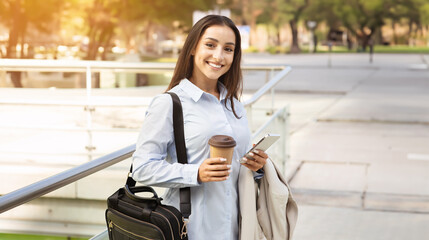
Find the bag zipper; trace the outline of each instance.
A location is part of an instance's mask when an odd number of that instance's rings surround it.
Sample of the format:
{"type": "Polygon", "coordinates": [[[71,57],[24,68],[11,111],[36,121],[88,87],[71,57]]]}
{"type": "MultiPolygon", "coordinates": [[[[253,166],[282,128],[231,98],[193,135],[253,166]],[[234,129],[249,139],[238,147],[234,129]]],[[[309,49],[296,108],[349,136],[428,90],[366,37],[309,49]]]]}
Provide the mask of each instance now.
{"type": "Polygon", "coordinates": [[[170,223],[167,218],[163,215],[157,212],[154,211],[152,212],[160,216],[165,219],[165,220],[168,224],[170,229],[172,239],[174,239],[174,235],[172,227],[170,223]]]}
{"type": "Polygon", "coordinates": [[[115,224],[111,221],[109,223],[109,229],[112,233],[113,228],[115,227],[121,230],[122,231],[134,236],[136,236],[146,240],[156,240],[154,239],[148,238],[144,236],[136,234],[125,229],[115,224]]]}
{"type": "MultiPolygon", "coordinates": [[[[172,217],[173,215],[176,220],[178,225],[178,229],[180,232],[180,222],[179,220],[174,213],[169,210],[169,209],[164,207],[160,205],[158,206],[165,210],[169,212],[170,214],[171,212],[172,217]]],[[[181,235],[183,234],[181,233],[180,233],[181,235]]]]}
{"type": "MultiPolygon", "coordinates": [[[[167,211],[175,218],[178,225],[178,230],[182,240],[184,236],[185,238],[187,234],[187,222],[185,222],[185,220],[182,216],[182,221],[184,225],[181,230],[180,226],[180,222],[176,215],[167,208],[162,206],[163,205],[159,205],[157,206],[167,211]]],[[[161,214],[157,212],[153,211],[153,213],[155,213],[159,215],[164,218],[169,225],[170,226],[170,230],[172,237],[172,239],[174,239],[174,235],[172,227],[170,223],[166,217],[161,214]]],[[[124,201],[125,204],[134,207],[133,205],[129,203],[124,201]]]]}
{"type": "MultiPolygon", "coordinates": [[[[147,225],[149,225],[157,229],[161,234],[163,238],[163,240],[167,240],[166,239],[161,229],[157,226],[153,224],[136,219],[128,216],[127,215],[115,210],[111,209],[108,210],[115,214],[119,215],[123,215],[126,218],[128,218],[132,220],[133,221],[137,222],[141,222],[147,225]]],[[[111,220],[109,221],[113,224],[114,224],[111,220]]],[[[115,224],[115,226],[119,226],[117,225],[115,224]]],[[[110,227],[110,222],[109,225],[110,227]]]]}

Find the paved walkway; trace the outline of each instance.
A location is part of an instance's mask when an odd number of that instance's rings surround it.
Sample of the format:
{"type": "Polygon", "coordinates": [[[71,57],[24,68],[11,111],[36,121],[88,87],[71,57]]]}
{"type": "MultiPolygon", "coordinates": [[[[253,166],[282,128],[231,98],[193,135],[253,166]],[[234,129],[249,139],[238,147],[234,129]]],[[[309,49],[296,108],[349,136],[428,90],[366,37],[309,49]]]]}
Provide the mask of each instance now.
{"type": "Polygon", "coordinates": [[[251,55],[244,59],[250,63],[289,63],[294,67],[286,81],[279,84],[276,90],[279,94],[276,100],[276,104],[289,104],[291,108],[291,160],[288,166],[288,175],[291,179],[290,183],[300,208],[299,221],[296,229],[295,240],[330,239],[427,239],[429,219],[429,74],[426,63],[427,56],[413,55],[376,54],[371,64],[367,54],[303,55],[298,56],[288,55],[251,55]]]}

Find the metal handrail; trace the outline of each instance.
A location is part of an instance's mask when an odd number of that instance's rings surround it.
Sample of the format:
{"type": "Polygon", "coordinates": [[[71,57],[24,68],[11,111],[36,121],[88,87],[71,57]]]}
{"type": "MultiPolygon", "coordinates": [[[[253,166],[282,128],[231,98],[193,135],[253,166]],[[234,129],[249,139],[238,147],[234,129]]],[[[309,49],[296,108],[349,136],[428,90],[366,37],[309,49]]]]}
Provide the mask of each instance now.
{"type": "Polygon", "coordinates": [[[107,61],[96,61],[74,60],[44,60],[22,59],[0,59],[0,69],[7,71],[41,71],[39,70],[54,72],[86,72],[89,67],[92,72],[115,69],[116,72],[124,72],[128,71],[137,72],[164,72],[167,70],[173,70],[175,66],[175,63],[165,63],[143,62],[129,62],[107,61]]]}
{"type": "Polygon", "coordinates": [[[258,100],[266,93],[270,90],[274,88],[277,84],[291,72],[292,68],[289,66],[284,66],[284,68],[278,73],[269,81],[261,87],[258,91],[253,94],[251,98],[242,103],[246,106],[250,106],[258,100]]]}
{"type": "MultiPolygon", "coordinates": [[[[135,150],[135,145],[131,145],[110,154],[101,157],[81,165],[65,171],[9,193],[0,197],[0,214],[15,207],[23,204],[76,181],[80,179],[130,157],[135,150]]],[[[114,62],[115,66],[109,65],[112,63],[89,61],[72,61],[60,64],[56,61],[46,60],[45,65],[40,65],[37,61],[32,60],[0,59],[0,69],[17,70],[19,68],[13,68],[13,64],[21,63],[20,67],[26,66],[29,68],[39,68],[46,67],[48,63],[58,67],[63,67],[68,64],[72,65],[77,63],[76,69],[94,70],[94,67],[98,68],[104,67],[109,68],[113,67],[118,68],[131,69],[131,66],[128,62],[127,64],[114,62]],[[90,68],[88,64],[94,66],[90,68]],[[84,64],[78,62],[86,62],[84,64]]],[[[252,96],[249,100],[244,102],[244,106],[250,106],[272,88],[292,70],[289,66],[272,66],[272,70],[283,70],[279,73],[252,96]]],[[[264,67],[258,66],[266,71],[268,67],[264,67]]],[[[141,66],[142,63],[135,64],[141,66]]]]}
{"type": "Polygon", "coordinates": [[[0,197],[0,214],[15,207],[30,201],[69,184],[119,162],[130,157],[135,150],[135,145],[131,145],[129,146],[114,152],[78,166],[42,180],[4,195],[0,197]]]}
{"type": "MultiPolygon", "coordinates": [[[[149,73],[170,71],[174,71],[175,63],[131,62],[95,61],[65,60],[45,60],[23,59],[0,59],[0,70],[7,71],[41,71],[64,72],[86,72],[86,100],[60,101],[52,102],[34,99],[29,100],[17,99],[12,100],[4,99],[0,99],[0,104],[13,105],[61,106],[76,107],[84,107],[86,114],[86,126],[78,128],[74,127],[69,127],[61,128],[36,126],[37,129],[50,130],[79,131],[86,131],[88,135],[88,143],[85,147],[87,152],[88,160],[92,160],[94,148],[92,138],[93,131],[115,131],[119,129],[102,128],[92,128],[93,110],[98,107],[145,107],[149,105],[143,98],[141,102],[113,103],[106,103],[98,101],[92,95],[92,72],[102,71],[121,72],[128,72],[149,73]]],[[[242,70],[260,70],[267,71],[267,81],[252,97],[244,102],[250,116],[248,119],[251,127],[252,126],[251,109],[251,105],[259,99],[271,89],[271,96],[272,100],[271,113],[274,108],[274,86],[286,76],[291,71],[291,67],[283,65],[263,64],[243,64],[242,70]],[[274,71],[280,71],[274,76],[274,71]],[[269,77],[271,78],[268,82],[269,77]]],[[[31,128],[27,125],[22,127],[14,125],[10,127],[26,129],[31,128]]],[[[121,128],[125,131],[132,131],[136,129],[121,128]]],[[[6,128],[9,126],[0,125],[0,128],[6,128]]]]}
{"type": "MultiPolygon", "coordinates": [[[[58,101],[54,102],[50,101],[30,100],[15,99],[15,100],[0,99],[0,105],[20,105],[43,106],[57,106],[80,107],[88,107],[88,106],[87,102],[83,100],[79,101],[80,100],[73,100],[73,102],[67,101],[58,101]]],[[[90,107],[143,107],[148,106],[148,104],[136,103],[104,103],[100,102],[98,103],[91,103],[89,106],[90,107]]]]}
{"type": "MultiPolygon", "coordinates": [[[[0,69],[4,71],[35,71],[39,72],[40,70],[54,72],[86,72],[89,66],[91,71],[96,72],[98,71],[115,69],[115,72],[122,72],[126,71],[137,72],[164,72],[168,70],[174,70],[175,63],[138,62],[103,61],[79,60],[45,60],[23,59],[0,59],[0,69]]],[[[240,67],[244,70],[282,70],[285,65],[261,64],[245,64],[240,67]]]]}

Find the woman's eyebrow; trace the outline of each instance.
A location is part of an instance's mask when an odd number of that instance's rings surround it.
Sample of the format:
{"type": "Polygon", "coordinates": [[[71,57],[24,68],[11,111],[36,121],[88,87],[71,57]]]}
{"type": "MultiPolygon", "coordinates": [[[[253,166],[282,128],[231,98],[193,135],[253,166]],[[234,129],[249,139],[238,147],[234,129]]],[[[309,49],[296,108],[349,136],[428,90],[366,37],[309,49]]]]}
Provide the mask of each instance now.
{"type": "MultiPolygon", "coordinates": [[[[213,41],[218,42],[219,42],[217,39],[209,37],[207,37],[205,38],[213,41]]],[[[235,43],[231,42],[227,42],[226,45],[234,45],[235,47],[235,43]]]]}

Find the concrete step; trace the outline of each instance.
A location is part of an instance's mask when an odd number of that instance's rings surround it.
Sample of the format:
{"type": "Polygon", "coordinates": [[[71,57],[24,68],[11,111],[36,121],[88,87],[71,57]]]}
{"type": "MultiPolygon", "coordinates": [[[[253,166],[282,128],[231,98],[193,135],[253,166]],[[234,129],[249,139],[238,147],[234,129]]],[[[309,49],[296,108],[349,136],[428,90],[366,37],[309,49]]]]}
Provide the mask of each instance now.
{"type": "Polygon", "coordinates": [[[106,225],[104,215],[105,210],[107,206],[106,201],[96,200],[83,200],[55,198],[42,197],[34,200],[28,203],[3,213],[0,216],[0,232],[7,233],[20,233],[57,235],[78,236],[91,237],[106,229],[106,225]]]}
{"type": "Polygon", "coordinates": [[[291,191],[298,204],[333,207],[344,207],[364,210],[387,211],[398,212],[421,213],[429,214],[429,196],[424,196],[388,194],[373,193],[340,191],[332,191],[312,189],[298,189],[292,187],[291,191]]]}
{"type": "Polygon", "coordinates": [[[423,213],[429,213],[429,191],[428,182],[424,180],[429,176],[429,162],[422,161],[411,164],[405,161],[390,162],[390,164],[382,163],[353,163],[304,161],[297,169],[290,181],[292,192],[299,203],[315,205],[348,207],[369,210],[392,211],[423,213]]]}
{"type": "Polygon", "coordinates": [[[348,240],[352,239],[359,240],[401,240],[408,239],[417,240],[428,239],[429,233],[429,214],[402,212],[374,211],[351,208],[335,207],[319,206],[299,204],[299,215],[293,238],[295,240],[330,240],[337,239],[348,240]]]}

